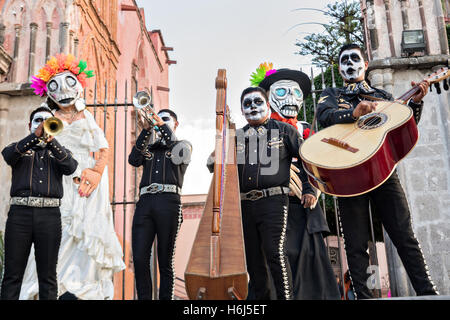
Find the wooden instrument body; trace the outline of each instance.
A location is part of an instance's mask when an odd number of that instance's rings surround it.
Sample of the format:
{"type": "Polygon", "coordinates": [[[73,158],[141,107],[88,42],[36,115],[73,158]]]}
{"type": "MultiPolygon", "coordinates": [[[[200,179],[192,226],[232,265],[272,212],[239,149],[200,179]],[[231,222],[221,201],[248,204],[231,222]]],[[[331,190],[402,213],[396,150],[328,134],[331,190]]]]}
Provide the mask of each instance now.
{"type": "MultiPolygon", "coordinates": [[[[211,259],[214,255],[211,244],[211,233],[210,231],[213,218],[212,203],[212,192],[209,193],[203,215],[199,225],[194,243],[196,244],[192,248],[188,266],[185,272],[186,289],[189,299],[199,299],[198,295],[200,288],[207,288],[202,299],[211,300],[228,300],[232,299],[228,292],[229,288],[233,287],[237,293],[239,299],[245,299],[247,295],[247,289],[248,283],[242,228],[237,227],[242,225],[240,206],[240,197],[239,193],[226,190],[224,196],[224,209],[228,212],[222,218],[219,240],[220,245],[219,254],[220,266],[216,277],[210,277],[210,269],[211,259]]],[[[238,174],[234,169],[236,167],[231,165],[227,169],[227,179],[229,183],[236,183],[239,187],[238,174]]],[[[213,186],[211,185],[210,192],[213,186]]]]}
{"type": "Polygon", "coordinates": [[[225,70],[220,70],[216,79],[217,96],[216,113],[216,140],[215,155],[216,159],[221,159],[214,164],[214,173],[203,213],[191,251],[185,274],[186,291],[190,299],[224,300],[243,299],[247,298],[248,283],[240,202],[240,195],[234,134],[235,130],[235,125],[229,121],[229,111],[226,105],[226,85],[225,70]]]}
{"type": "MultiPolygon", "coordinates": [[[[387,102],[379,102],[375,111],[367,116],[379,114],[380,124],[367,129],[361,129],[357,122],[350,124],[337,124],[321,130],[306,140],[302,145],[300,152],[303,164],[308,173],[308,179],[315,187],[327,194],[343,197],[354,196],[368,192],[382,184],[392,173],[397,163],[407,155],[416,145],[419,136],[412,110],[405,105],[386,101],[387,102]],[[341,139],[357,151],[353,152],[335,145],[322,141],[330,138],[341,139]]],[[[365,120],[361,119],[360,125],[365,120]]]]}

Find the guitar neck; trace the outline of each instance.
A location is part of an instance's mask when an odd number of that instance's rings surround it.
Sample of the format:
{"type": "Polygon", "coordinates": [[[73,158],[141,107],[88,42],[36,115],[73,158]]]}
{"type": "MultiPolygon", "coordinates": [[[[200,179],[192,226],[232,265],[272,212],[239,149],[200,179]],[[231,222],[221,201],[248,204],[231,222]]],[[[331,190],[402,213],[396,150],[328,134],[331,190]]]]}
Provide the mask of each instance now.
{"type": "Polygon", "coordinates": [[[410,89],[405,93],[403,95],[396,99],[398,101],[402,101],[403,104],[407,104],[405,103],[410,99],[419,91],[420,91],[420,87],[417,85],[410,89]]]}
{"type": "MultiPolygon", "coordinates": [[[[437,87],[437,92],[440,93],[440,88],[439,90],[438,82],[439,82],[446,79],[450,77],[450,73],[448,72],[448,68],[441,68],[430,75],[425,79],[422,81],[427,81],[430,86],[435,84],[437,87]]],[[[397,99],[396,100],[404,104],[410,99],[418,92],[420,91],[420,85],[416,85],[411,88],[405,93],[397,99]]],[[[444,89],[446,90],[448,89],[448,85],[445,81],[444,85],[444,89]]],[[[430,88],[430,92],[431,91],[431,87],[430,88]]]]}

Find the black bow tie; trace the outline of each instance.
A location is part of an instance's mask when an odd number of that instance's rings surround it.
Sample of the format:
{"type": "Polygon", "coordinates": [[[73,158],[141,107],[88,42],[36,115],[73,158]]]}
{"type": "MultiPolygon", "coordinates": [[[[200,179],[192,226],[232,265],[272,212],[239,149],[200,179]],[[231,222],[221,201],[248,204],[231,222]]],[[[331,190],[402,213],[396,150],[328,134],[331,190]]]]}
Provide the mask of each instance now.
{"type": "Polygon", "coordinates": [[[354,83],[345,83],[344,90],[345,90],[345,94],[350,95],[366,94],[373,93],[376,91],[368,85],[366,81],[360,81],[362,82],[354,83]]]}

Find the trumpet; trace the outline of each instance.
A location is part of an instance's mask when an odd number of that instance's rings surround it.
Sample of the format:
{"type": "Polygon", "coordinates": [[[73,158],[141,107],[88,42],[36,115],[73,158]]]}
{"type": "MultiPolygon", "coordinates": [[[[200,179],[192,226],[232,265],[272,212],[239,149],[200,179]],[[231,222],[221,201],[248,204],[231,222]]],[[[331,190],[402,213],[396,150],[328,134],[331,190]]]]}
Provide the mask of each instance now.
{"type": "Polygon", "coordinates": [[[43,127],[44,133],[42,140],[45,141],[51,137],[51,136],[55,136],[61,133],[63,129],[64,126],[61,120],[55,117],[50,117],[44,121],[43,127]]]}
{"type": "Polygon", "coordinates": [[[151,127],[155,127],[155,129],[159,129],[157,128],[159,127],[155,126],[156,122],[153,118],[153,115],[157,113],[152,109],[152,97],[145,91],[138,91],[133,97],[133,104],[137,111],[142,117],[145,121],[149,122],[149,123],[151,127]]]}

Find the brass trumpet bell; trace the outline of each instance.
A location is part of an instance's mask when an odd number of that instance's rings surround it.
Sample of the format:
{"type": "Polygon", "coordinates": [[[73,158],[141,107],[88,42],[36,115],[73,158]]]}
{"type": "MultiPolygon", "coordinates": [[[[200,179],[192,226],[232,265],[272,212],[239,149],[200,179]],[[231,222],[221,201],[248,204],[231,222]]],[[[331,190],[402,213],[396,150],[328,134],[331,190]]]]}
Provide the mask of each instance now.
{"type": "Polygon", "coordinates": [[[63,129],[63,124],[61,120],[55,117],[50,117],[44,121],[43,129],[46,135],[49,136],[55,136],[61,133],[63,129]]]}
{"type": "Polygon", "coordinates": [[[156,122],[153,118],[153,114],[155,114],[155,113],[152,107],[152,98],[147,91],[138,91],[133,97],[133,104],[137,111],[145,120],[145,121],[149,122],[151,126],[154,126],[156,122]]]}
{"type": "Polygon", "coordinates": [[[133,104],[135,107],[135,108],[139,110],[144,108],[150,105],[151,103],[151,98],[149,94],[145,91],[138,91],[133,97],[133,104]]]}

